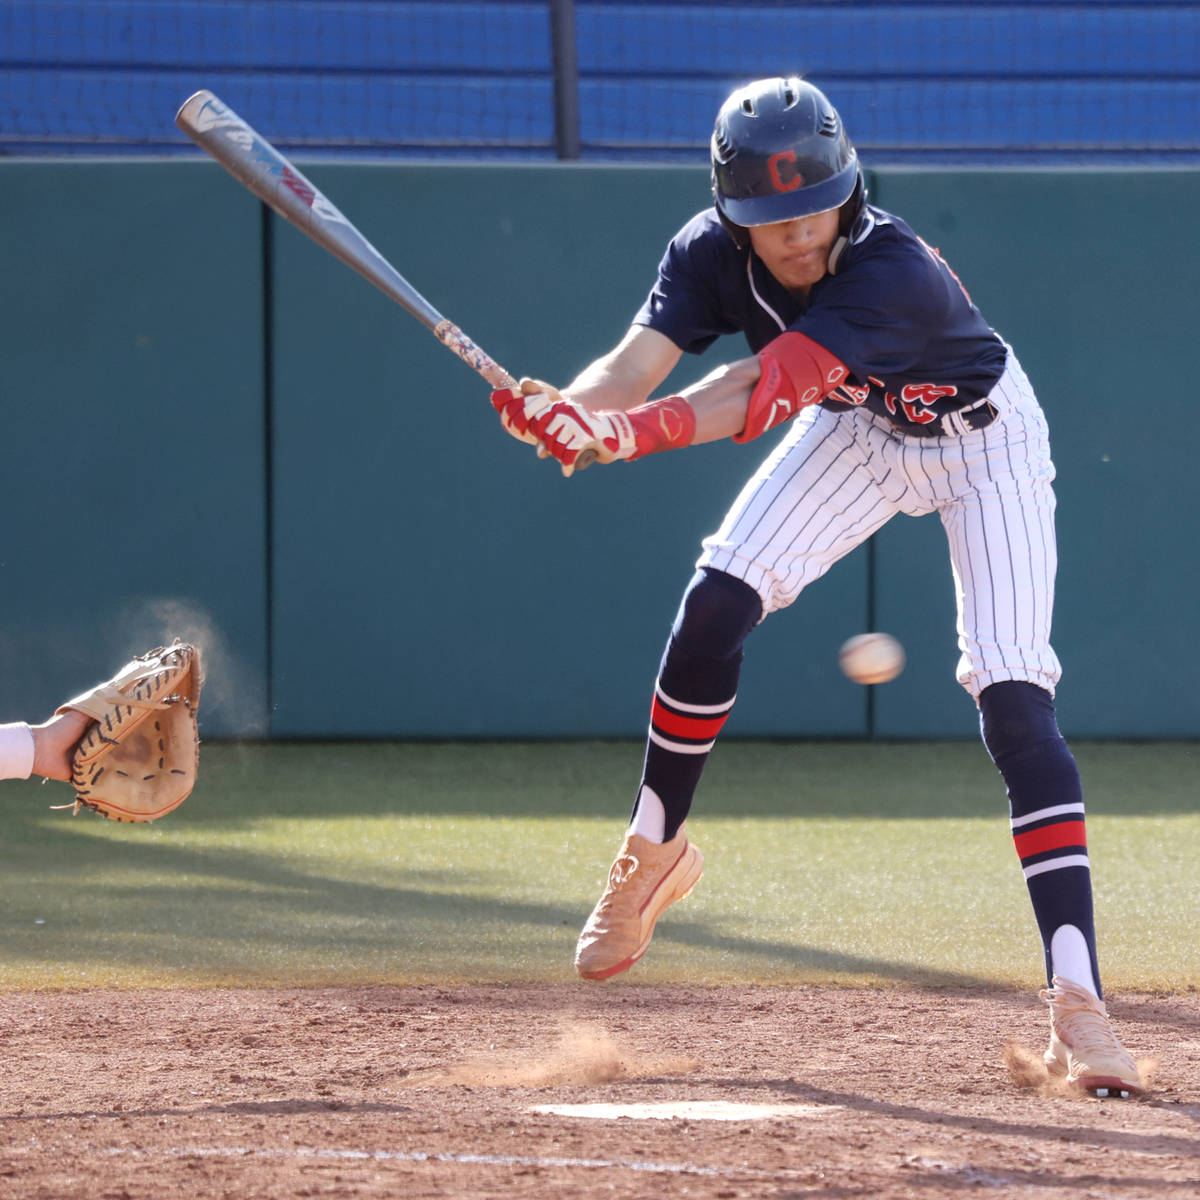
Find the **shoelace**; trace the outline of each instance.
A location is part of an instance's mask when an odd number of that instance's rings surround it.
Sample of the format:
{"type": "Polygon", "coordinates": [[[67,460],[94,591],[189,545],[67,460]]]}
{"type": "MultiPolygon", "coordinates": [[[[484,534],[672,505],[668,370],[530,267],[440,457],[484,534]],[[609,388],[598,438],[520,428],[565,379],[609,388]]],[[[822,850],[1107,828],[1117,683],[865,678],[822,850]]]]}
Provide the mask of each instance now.
{"type": "Polygon", "coordinates": [[[608,881],[608,886],[599,906],[602,911],[608,909],[612,904],[615,898],[615,890],[630,879],[640,865],[639,859],[632,855],[622,855],[615,860],[610,870],[608,881]]]}
{"type": "Polygon", "coordinates": [[[1051,1004],[1054,1025],[1061,1040],[1068,1044],[1074,1054],[1086,1057],[1088,1052],[1099,1052],[1129,1057],[1112,1030],[1101,1002],[1059,987],[1042,991],[1042,998],[1051,1004]]]}

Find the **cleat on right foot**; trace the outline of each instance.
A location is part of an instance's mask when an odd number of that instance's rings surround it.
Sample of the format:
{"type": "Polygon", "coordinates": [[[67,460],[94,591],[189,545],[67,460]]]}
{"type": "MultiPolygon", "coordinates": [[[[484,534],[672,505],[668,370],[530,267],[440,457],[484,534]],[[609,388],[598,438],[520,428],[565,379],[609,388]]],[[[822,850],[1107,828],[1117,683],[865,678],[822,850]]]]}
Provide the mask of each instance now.
{"type": "Polygon", "coordinates": [[[1056,975],[1050,988],[1042,991],[1039,996],[1050,1006],[1051,1040],[1043,1059],[1051,1074],[1065,1076],[1068,1083],[1099,1098],[1129,1098],[1144,1091],[1136,1064],[1112,1031],[1105,1004],[1083,986],[1056,975]]]}

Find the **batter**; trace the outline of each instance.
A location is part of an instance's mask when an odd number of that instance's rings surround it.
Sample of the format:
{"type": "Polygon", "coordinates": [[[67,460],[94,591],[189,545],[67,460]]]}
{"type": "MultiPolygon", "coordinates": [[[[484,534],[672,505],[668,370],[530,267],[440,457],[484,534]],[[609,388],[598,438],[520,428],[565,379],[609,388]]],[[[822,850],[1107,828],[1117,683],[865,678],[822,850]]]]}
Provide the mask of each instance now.
{"type": "Polygon", "coordinates": [[[734,704],[745,640],[756,627],[897,514],[937,514],[946,533],[957,599],[958,680],[979,706],[983,741],[1007,787],[1011,827],[1043,944],[1052,1030],[1047,1066],[1096,1095],[1129,1095],[1141,1089],[1137,1068],[1112,1031],[1102,999],[1080,778],[1055,719],[1054,694],[1062,670],[1049,640],[1056,565],[1052,460],[1044,414],[1012,348],[991,328],[944,259],[899,217],[868,203],[856,152],[834,107],[818,89],[796,77],[759,80],[732,93],[718,114],[712,139],[713,206],[694,216],[670,241],[651,292],[622,341],[561,391],[538,379],[492,394],[506,430],[559,461],[566,475],[593,458],[608,463],[724,438],[746,442],[789,425],[704,546],[672,629],[656,682],[643,773],[629,828],[601,898],[579,938],[575,967],[585,979],[606,979],[627,969],[646,951],[660,913],[696,885],[704,861],[683,826],[709,753],[734,704]],[[701,354],[722,334],[743,333],[752,356],[728,363],[679,395],[650,400],[684,353],[701,354]]]}

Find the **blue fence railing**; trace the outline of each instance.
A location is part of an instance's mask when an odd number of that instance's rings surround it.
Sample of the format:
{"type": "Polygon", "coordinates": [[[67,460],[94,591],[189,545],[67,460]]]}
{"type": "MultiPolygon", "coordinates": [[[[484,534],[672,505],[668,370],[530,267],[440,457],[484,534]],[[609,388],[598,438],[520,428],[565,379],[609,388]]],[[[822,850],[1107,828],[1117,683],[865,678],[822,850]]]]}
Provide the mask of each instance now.
{"type": "Polygon", "coordinates": [[[751,77],[796,72],[823,87],[840,109],[856,143],[873,164],[1200,163],[1200,4],[1128,0],[1038,0],[1022,3],[950,0],[803,3],[663,0],[636,4],[599,0],[436,0],[0,0],[0,154],[195,154],[173,125],[173,112],[190,91],[209,86],[287,152],[372,157],[704,161],[713,114],[730,89],[751,77]]]}

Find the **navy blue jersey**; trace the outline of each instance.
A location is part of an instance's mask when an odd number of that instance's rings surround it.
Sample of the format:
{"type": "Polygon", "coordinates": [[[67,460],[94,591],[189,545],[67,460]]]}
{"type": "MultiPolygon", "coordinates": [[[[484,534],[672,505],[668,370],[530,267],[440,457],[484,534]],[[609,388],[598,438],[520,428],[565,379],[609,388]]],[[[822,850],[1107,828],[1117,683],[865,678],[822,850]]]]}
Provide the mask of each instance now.
{"type": "Polygon", "coordinates": [[[833,410],[862,405],[909,433],[919,433],[941,414],[973,406],[990,392],[1005,367],[1006,347],[982,316],[944,260],[900,218],[867,205],[837,263],[837,270],[812,286],[806,302],[796,298],[772,276],[751,248],[739,249],[711,207],[692,218],[671,241],[662,260],[655,286],[633,322],[661,331],[685,352],[701,353],[721,335],[742,332],[755,354],[784,330],[799,330],[844,362],[851,377],[822,403],[833,410]]]}

